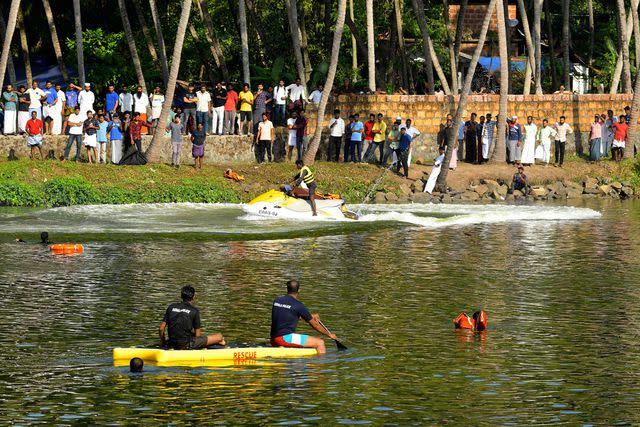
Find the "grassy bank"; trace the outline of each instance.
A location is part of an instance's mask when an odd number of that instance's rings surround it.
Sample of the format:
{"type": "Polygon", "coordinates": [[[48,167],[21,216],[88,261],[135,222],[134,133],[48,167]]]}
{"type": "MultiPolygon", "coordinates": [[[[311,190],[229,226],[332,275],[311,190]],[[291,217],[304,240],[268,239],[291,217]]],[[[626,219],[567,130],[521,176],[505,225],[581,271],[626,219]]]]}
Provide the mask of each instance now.
{"type": "MultiPolygon", "coordinates": [[[[263,192],[289,182],[295,173],[295,168],[291,163],[228,165],[206,165],[202,171],[195,171],[192,166],[186,165],[177,170],[165,165],[152,165],[136,167],[122,167],[110,165],[93,165],[71,162],[19,160],[12,162],[0,160],[0,206],[64,206],[82,204],[160,203],[167,202],[236,203],[245,202],[263,192]],[[224,178],[223,173],[228,168],[232,168],[245,177],[245,181],[238,183],[224,178]]],[[[319,191],[339,193],[348,201],[353,203],[362,201],[369,186],[382,173],[379,168],[369,165],[338,165],[330,163],[320,163],[313,167],[319,182],[319,191]]],[[[388,173],[384,183],[392,188],[397,178],[388,173]]]]}

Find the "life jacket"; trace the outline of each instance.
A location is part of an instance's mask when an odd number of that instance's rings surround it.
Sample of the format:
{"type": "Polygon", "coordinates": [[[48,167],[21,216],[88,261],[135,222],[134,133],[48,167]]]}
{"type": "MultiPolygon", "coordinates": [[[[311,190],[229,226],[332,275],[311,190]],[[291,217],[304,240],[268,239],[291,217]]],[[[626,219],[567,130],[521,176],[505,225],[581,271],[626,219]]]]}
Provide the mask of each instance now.
{"type": "Polygon", "coordinates": [[[298,175],[298,176],[302,176],[302,175],[306,170],[306,174],[303,178],[303,182],[307,185],[311,183],[315,180],[315,176],[307,166],[303,166],[300,171],[298,175]]]}
{"type": "Polygon", "coordinates": [[[462,313],[454,319],[454,325],[456,329],[469,329],[478,331],[482,331],[486,330],[487,324],[487,320],[485,311],[478,311],[473,314],[472,318],[465,313],[462,313]]]}
{"type": "Polygon", "coordinates": [[[227,169],[224,173],[224,177],[227,178],[232,179],[238,182],[241,181],[243,181],[245,178],[241,175],[240,175],[236,172],[230,169],[227,169]]]}

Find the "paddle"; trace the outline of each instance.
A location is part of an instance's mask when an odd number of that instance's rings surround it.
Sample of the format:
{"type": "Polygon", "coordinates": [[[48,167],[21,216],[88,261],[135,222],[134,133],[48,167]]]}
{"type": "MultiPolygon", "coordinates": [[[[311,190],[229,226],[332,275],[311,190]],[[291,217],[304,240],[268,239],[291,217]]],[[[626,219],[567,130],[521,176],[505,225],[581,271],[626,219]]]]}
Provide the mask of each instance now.
{"type": "MultiPolygon", "coordinates": [[[[347,349],[348,348],[339,341],[340,340],[334,339],[335,342],[338,350],[340,351],[347,350],[347,349]]],[[[318,320],[318,322],[325,330],[331,334],[331,331],[321,322],[323,321],[318,320]]]]}

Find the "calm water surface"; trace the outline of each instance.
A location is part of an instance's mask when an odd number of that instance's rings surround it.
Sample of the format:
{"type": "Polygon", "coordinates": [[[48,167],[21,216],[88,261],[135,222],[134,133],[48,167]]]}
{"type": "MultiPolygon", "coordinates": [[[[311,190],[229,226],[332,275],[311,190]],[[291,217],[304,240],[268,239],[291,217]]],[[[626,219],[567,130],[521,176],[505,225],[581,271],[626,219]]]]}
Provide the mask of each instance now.
{"type": "Polygon", "coordinates": [[[356,223],[269,222],[247,218],[234,206],[188,205],[158,205],[79,207],[45,210],[0,209],[0,424],[34,425],[275,424],[473,425],[592,424],[640,424],[640,265],[640,202],[595,201],[577,206],[391,206],[363,209],[364,221],[356,223]],[[130,375],[125,368],[112,366],[112,347],[156,343],[157,327],[167,304],[178,299],[180,286],[194,284],[205,332],[223,331],[228,341],[241,344],[267,344],[272,299],[283,292],[284,281],[293,277],[302,280],[301,299],[345,341],[350,351],[337,353],[331,344],[327,356],[226,367],[166,368],[147,366],[143,375],[130,375]],[[14,244],[16,236],[32,240],[45,228],[55,241],[83,242],[87,251],[81,256],[55,257],[39,244],[14,244]],[[490,328],[482,336],[455,332],[451,321],[459,312],[486,309],[490,328]]]}

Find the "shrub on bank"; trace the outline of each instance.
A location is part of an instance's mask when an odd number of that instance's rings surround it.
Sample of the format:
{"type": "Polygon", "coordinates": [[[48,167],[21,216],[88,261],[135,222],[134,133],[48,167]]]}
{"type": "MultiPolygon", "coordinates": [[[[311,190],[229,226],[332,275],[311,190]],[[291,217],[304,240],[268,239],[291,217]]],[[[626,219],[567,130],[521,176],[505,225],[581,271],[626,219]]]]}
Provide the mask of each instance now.
{"type": "Polygon", "coordinates": [[[38,206],[43,204],[42,194],[30,185],[24,183],[9,181],[0,182],[0,206],[38,206]]]}

